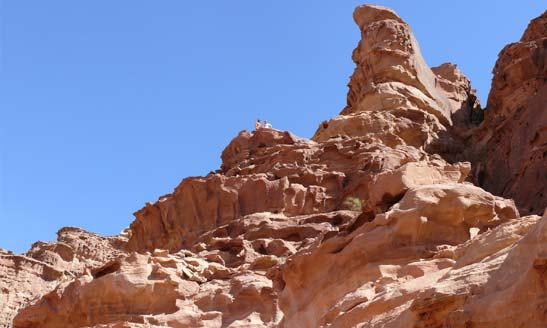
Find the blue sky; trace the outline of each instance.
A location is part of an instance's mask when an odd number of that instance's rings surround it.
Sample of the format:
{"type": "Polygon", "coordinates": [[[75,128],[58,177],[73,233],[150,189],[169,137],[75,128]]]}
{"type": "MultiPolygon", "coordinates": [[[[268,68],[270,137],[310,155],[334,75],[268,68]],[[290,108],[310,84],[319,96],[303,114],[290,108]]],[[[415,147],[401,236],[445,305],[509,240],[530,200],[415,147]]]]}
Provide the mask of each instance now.
{"type": "MultiPolygon", "coordinates": [[[[219,167],[221,150],[240,130],[251,129],[257,117],[268,119],[278,128],[289,130],[301,136],[310,137],[320,122],[337,114],[345,104],[346,85],[353,68],[351,52],[359,40],[359,32],[352,20],[352,11],[361,1],[128,1],[56,1],[0,0],[0,247],[23,252],[36,240],[53,240],[58,229],[69,224],[104,234],[116,234],[131,223],[133,211],[169,192],[186,176],[202,175],[219,167]]],[[[455,62],[470,77],[484,105],[490,85],[492,68],[499,52],[505,44],[518,40],[530,19],[539,15],[546,7],[544,1],[401,1],[375,2],[393,8],[411,25],[428,65],[435,66],[447,61],[455,62]]]]}

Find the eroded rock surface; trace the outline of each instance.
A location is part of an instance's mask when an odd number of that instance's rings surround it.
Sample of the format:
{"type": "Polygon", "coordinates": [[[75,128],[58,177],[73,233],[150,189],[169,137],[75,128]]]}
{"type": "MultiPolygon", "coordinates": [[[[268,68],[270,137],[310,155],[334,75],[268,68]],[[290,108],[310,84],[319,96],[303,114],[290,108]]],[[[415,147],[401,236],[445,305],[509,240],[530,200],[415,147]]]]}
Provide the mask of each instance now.
{"type": "Polygon", "coordinates": [[[102,237],[78,228],[67,227],[58,231],[58,238],[56,242],[36,242],[27,253],[19,255],[4,251],[0,251],[0,285],[2,297],[0,297],[0,327],[11,327],[11,321],[20,308],[36,298],[43,295],[52,290],[61,283],[68,281],[81,274],[87,269],[92,269],[122,254],[127,238],[123,236],[111,237],[102,237]]]}
{"type": "Polygon", "coordinates": [[[506,46],[501,52],[493,70],[494,78],[489,96],[484,125],[475,143],[477,150],[477,183],[494,193],[514,199],[524,213],[541,214],[547,205],[547,193],[545,189],[547,182],[547,13],[544,12],[541,16],[531,21],[520,41],[506,46]]]}
{"type": "Polygon", "coordinates": [[[471,240],[470,229],[475,228],[481,232],[517,218],[518,214],[512,202],[497,198],[479,188],[465,184],[422,185],[409,190],[402,199],[387,212],[380,214],[348,235],[341,235],[325,240],[319,240],[314,245],[292,257],[282,270],[285,286],[280,296],[280,304],[285,315],[284,324],[289,327],[320,327],[332,325],[342,327],[353,327],[365,322],[374,326],[391,325],[395,327],[413,327],[413,322],[395,323],[401,319],[400,313],[409,308],[418,295],[450,271],[456,265],[454,248],[471,240]]]}
{"type": "MultiPolygon", "coordinates": [[[[408,25],[390,9],[370,5],[357,7],[354,16],[363,36],[352,57],[357,66],[350,80],[347,105],[339,115],[322,123],[311,140],[273,129],[240,132],[222,152],[222,168],[204,177],[188,177],[174,191],[135,213],[136,218],[125,235],[104,238],[73,228],[60,230],[57,243],[36,243],[24,257],[1,251],[3,307],[8,310],[4,323],[22,306],[13,323],[14,328],[49,327],[379,327],[389,328],[434,327],[545,327],[547,323],[547,216],[521,216],[513,200],[499,196],[524,197],[521,193],[488,192],[466,180],[496,165],[494,160],[477,161],[473,150],[463,151],[469,140],[481,140],[483,146],[494,142],[502,148],[510,133],[520,133],[515,125],[497,141],[495,129],[512,117],[516,103],[541,110],[545,103],[532,99],[545,96],[545,89],[538,90],[539,95],[529,95],[525,81],[541,82],[535,74],[543,67],[545,31],[544,17],[535,20],[520,42],[505,49],[498,62],[486,121],[478,127],[483,115],[470,82],[455,65],[447,63],[430,70],[408,25]],[[513,74],[508,85],[500,82],[497,71],[513,74]],[[513,52],[525,62],[505,63],[513,52]],[[512,99],[519,80],[525,92],[512,99]],[[17,289],[8,290],[3,287],[16,281],[17,289]]],[[[533,159],[510,186],[526,182],[528,172],[538,172],[540,160],[533,159]]],[[[542,151],[541,134],[537,145],[514,154],[515,158],[542,151]]],[[[522,203],[542,207],[541,198],[535,194],[522,203]]],[[[507,170],[514,174],[521,169],[510,163],[507,170]]],[[[481,181],[488,186],[488,176],[481,181]]]]}
{"type": "Polygon", "coordinates": [[[427,65],[422,56],[417,42],[410,28],[395,12],[380,6],[367,5],[358,7],[354,13],[354,19],[361,31],[361,40],[358,46],[354,51],[352,57],[357,66],[352,76],[349,84],[348,103],[342,114],[347,114],[365,111],[383,111],[402,108],[422,110],[431,114],[444,124],[451,123],[451,113],[460,108],[452,108],[448,99],[440,89],[435,75],[427,65]]]}
{"type": "MultiPolygon", "coordinates": [[[[405,144],[389,147],[368,137],[345,137],[333,138],[321,143],[294,137],[287,132],[270,129],[263,129],[254,133],[244,131],[230,143],[223,153],[223,163],[221,172],[202,177],[185,179],[172,194],[164,196],[155,204],[150,204],[136,213],[137,219],[131,225],[132,234],[127,247],[132,251],[150,251],[156,248],[164,248],[173,251],[190,247],[200,234],[245,215],[264,211],[292,216],[334,211],[345,208],[344,201],[349,197],[369,200],[367,204],[372,208],[393,205],[393,198],[403,192],[405,187],[384,185],[380,187],[384,192],[376,188],[372,189],[376,176],[380,173],[398,169],[408,163],[420,162],[436,175],[438,181],[454,182],[463,181],[469,171],[469,163],[449,164],[439,157],[430,156],[422,150],[405,144]],[[369,197],[374,192],[374,199],[369,197]]],[[[421,183],[410,179],[401,182],[410,184],[421,183]]]]}
{"type": "Polygon", "coordinates": [[[422,147],[432,153],[460,152],[464,149],[459,145],[461,137],[467,137],[464,131],[481,120],[481,112],[480,105],[468,79],[455,65],[447,63],[432,69],[425,62],[420,52],[419,46],[409,26],[391,10],[379,6],[367,5],[358,7],[354,13],[354,18],[361,31],[361,40],[352,55],[356,67],[350,80],[346,106],[340,115],[322,123],[312,139],[316,141],[324,141],[336,135],[365,136],[392,147],[401,144],[409,145],[418,148],[422,147]]]}
{"type": "Polygon", "coordinates": [[[31,258],[2,251],[0,255],[0,327],[10,327],[13,318],[17,312],[22,306],[26,305],[35,298],[44,294],[55,288],[59,281],[65,278],[64,273],[45,263],[37,261],[31,258]]]}

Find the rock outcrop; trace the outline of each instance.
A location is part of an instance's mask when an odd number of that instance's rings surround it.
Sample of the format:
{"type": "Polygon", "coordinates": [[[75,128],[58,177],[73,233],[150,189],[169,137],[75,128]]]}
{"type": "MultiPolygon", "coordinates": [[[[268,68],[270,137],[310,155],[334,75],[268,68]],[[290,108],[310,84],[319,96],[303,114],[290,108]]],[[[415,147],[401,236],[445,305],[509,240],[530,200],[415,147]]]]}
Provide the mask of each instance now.
{"type": "Polygon", "coordinates": [[[106,262],[122,254],[127,238],[123,236],[111,237],[102,237],[78,228],[67,227],[58,231],[57,241],[49,243],[35,242],[27,253],[19,255],[4,251],[0,251],[0,285],[2,296],[0,300],[0,327],[11,327],[11,321],[20,308],[36,298],[43,295],[57,287],[60,283],[68,281],[90,269],[101,266],[106,262]]]}
{"type": "Polygon", "coordinates": [[[417,42],[408,25],[395,13],[389,9],[377,6],[368,5],[358,7],[354,13],[354,19],[361,31],[361,40],[353,53],[352,57],[357,66],[350,80],[347,106],[341,114],[349,114],[358,112],[387,111],[400,108],[422,110],[431,114],[443,124],[452,123],[451,115],[459,108],[452,108],[448,99],[440,89],[436,76],[427,65],[422,56],[417,42]]]}
{"type": "Polygon", "coordinates": [[[420,52],[419,46],[409,26],[391,10],[377,6],[367,5],[358,7],[354,13],[354,18],[361,31],[361,40],[352,55],[356,67],[350,80],[346,106],[340,115],[322,123],[313,137],[315,141],[323,141],[336,135],[361,136],[368,136],[391,147],[400,144],[406,144],[418,148],[422,147],[432,153],[461,152],[461,134],[473,124],[480,120],[481,108],[469,81],[455,65],[447,63],[432,69],[425,62],[420,52]]]}
{"type": "MultiPolygon", "coordinates": [[[[471,229],[476,229],[480,233],[505,222],[515,219],[518,215],[512,203],[495,197],[479,188],[464,184],[446,184],[442,185],[427,185],[413,188],[406,192],[404,197],[387,212],[378,215],[370,222],[364,224],[348,235],[339,235],[317,243],[303,252],[295,255],[282,271],[285,286],[280,295],[280,304],[284,313],[285,327],[324,327],[332,325],[339,327],[353,327],[365,321],[372,326],[414,327],[421,319],[404,317],[407,322],[397,323],[401,319],[401,312],[410,310],[413,303],[419,295],[455,268],[457,262],[454,249],[471,241],[471,229]]],[[[483,258],[476,257],[475,262],[483,258]]],[[[439,324],[442,328],[443,320],[439,324]]]]}
{"type": "Polygon", "coordinates": [[[472,88],[470,80],[458,69],[456,65],[449,63],[445,63],[437,67],[433,67],[432,70],[436,76],[437,83],[447,97],[453,111],[452,118],[455,126],[460,128],[460,133],[465,133],[465,130],[483,121],[483,113],[480,104],[476,95],[476,90],[472,88]]]}
{"type": "MultiPolygon", "coordinates": [[[[501,178],[508,187],[500,191],[483,173],[497,168],[498,155],[477,160],[477,150],[461,152],[471,140],[485,147],[494,143],[498,150],[512,143],[511,134],[529,135],[513,125],[498,138],[498,129],[510,123],[517,107],[524,106],[524,114],[535,108],[543,116],[545,89],[531,96],[526,81],[538,86],[546,80],[536,74],[544,68],[545,24],[544,15],[532,22],[522,41],[505,49],[498,62],[486,118],[480,127],[483,113],[468,79],[451,63],[430,69],[425,62],[409,26],[390,9],[368,5],[357,8],[353,16],[363,36],[352,56],[357,65],[349,84],[347,105],[339,115],[322,123],[311,140],[273,129],[240,132],[222,152],[222,167],[204,177],[187,177],[169,194],[135,212],[136,219],[124,235],[104,238],[73,228],[61,229],[57,243],[36,243],[27,254],[19,256],[0,251],[0,281],[4,297],[0,301],[4,325],[19,310],[13,321],[14,328],[49,327],[386,327],[395,328],[428,327],[545,327],[547,323],[547,214],[521,216],[514,201],[503,196],[515,197],[519,205],[543,207],[544,184],[529,200],[516,189],[545,164],[536,156],[524,166],[522,154],[540,154],[545,144],[540,131],[532,146],[518,151],[500,173],[512,173],[501,178]],[[505,52],[525,60],[506,65],[505,52]],[[497,81],[503,73],[510,77],[509,84],[497,81]],[[490,192],[468,181],[477,178],[490,192]],[[514,93],[520,82],[525,91],[514,93]]],[[[534,127],[546,125],[544,116],[534,127]]],[[[525,114],[519,120],[532,124],[525,114]]]]}
{"type": "Polygon", "coordinates": [[[524,213],[542,213],[547,204],[547,193],[545,189],[547,182],[547,27],[547,11],[541,16],[531,21],[520,41],[506,46],[501,52],[493,70],[494,75],[485,113],[485,121],[478,137],[474,142],[478,156],[477,161],[477,183],[493,193],[514,199],[524,213]]]}
{"type": "Polygon", "coordinates": [[[45,294],[55,288],[60,281],[66,278],[62,272],[47,264],[22,255],[18,255],[5,251],[0,251],[0,327],[5,328],[10,327],[13,318],[17,312],[22,306],[26,305],[35,298],[45,294]]]}
{"type": "MultiPolygon", "coordinates": [[[[367,201],[368,209],[372,210],[378,207],[387,207],[408,187],[425,181],[448,182],[462,182],[469,172],[469,163],[449,164],[438,157],[431,157],[421,150],[403,143],[391,148],[369,137],[333,138],[321,143],[295,137],[287,132],[270,129],[263,129],[253,133],[243,131],[224,150],[221,172],[202,177],[185,179],[172,194],[164,196],[155,204],[150,204],[136,213],[136,219],[131,225],[132,234],[128,244],[129,251],[149,251],[160,248],[176,251],[184,247],[189,248],[200,234],[245,215],[258,212],[280,213],[290,216],[327,212],[344,209],[344,201],[349,197],[367,201]],[[423,165],[422,172],[428,176],[407,179],[403,182],[395,181],[393,186],[384,184],[376,189],[377,174],[393,170],[405,170],[402,166],[409,163],[415,166],[423,165]]],[[[384,182],[389,180],[382,176],[384,182]]]]}

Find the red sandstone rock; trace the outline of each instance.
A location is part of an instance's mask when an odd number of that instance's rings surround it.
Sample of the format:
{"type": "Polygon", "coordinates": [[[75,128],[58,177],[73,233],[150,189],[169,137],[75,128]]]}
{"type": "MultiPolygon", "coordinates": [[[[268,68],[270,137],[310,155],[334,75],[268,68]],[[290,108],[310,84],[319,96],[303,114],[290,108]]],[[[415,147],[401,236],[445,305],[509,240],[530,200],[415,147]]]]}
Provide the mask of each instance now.
{"type": "Polygon", "coordinates": [[[4,252],[0,252],[0,327],[10,327],[13,318],[19,309],[27,304],[35,298],[40,296],[52,290],[59,282],[67,278],[63,272],[47,264],[25,256],[4,252]]]}
{"type": "Polygon", "coordinates": [[[468,79],[451,63],[431,69],[424,62],[409,26],[390,9],[371,5],[358,7],[353,15],[363,35],[353,57],[357,66],[349,84],[348,104],[340,115],[321,124],[311,141],[274,128],[240,132],[223,151],[221,169],[204,177],[188,177],[171,193],[138,211],[127,235],[105,238],[74,228],[61,229],[57,243],[36,243],[24,257],[0,251],[0,285],[2,289],[0,325],[7,325],[18,309],[23,307],[12,323],[15,328],[44,327],[295,327],[527,327],[546,327],[547,215],[520,217],[514,202],[466,182],[468,174],[495,169],[501,174],[499,181],[483,173],[481,182],[494,191],[502,181],[508,187],[499,192],[516,198],[519,205],[544,207],[544,176],[535,179],[540,185],[532,192],[532,178],[546,163],[536,156],[543,151],[544,102],[545,14],[531,23],[520,43],[508,46],[498,59],[486,120],[480,128],[474,126],[481,118],[480,107],[468,79]],[[488,156],[473,170],[469,162],[448,162],[439,155],[477,162],[472,150],[455,156],[469,140],[486,147],[488,156]],[[514,153],[508,163],[500,164],[496,151],[518,148],[533,132],[539,136],[514,153]],[[517,122],[529,125],[529,131],[516,126],[517,122]],[[530,86],[541,86],[536,96],[530,86]]]}
{"type": "MultiPolygon", "coordinates": [[[[284,326],[315,327],[332,325],[339,326],[354,326],[366,319],[391,321],[399,318],[386,318],[392,308],[406,303],[407,308],[414,297],[435,280],[440,278],[454,263],[451,257],[437,256],[444,247],[461,244],[470,239],[470,228],[475,227],[484,230],[517,217],[518,213],[511,202],[499,199],[477,187],[464,184],[449,184],[445,185],[426,185],[411,189],[405,195],[390,211],[378,215],[370,222],[364,224],[347,236],[342,235],[317,241],[312,247],[293,256],[281,270],[285,286],[280,296],[280,305],[284,315],[284,326]],[[352,315],[347,319],[346,312],[361,312],[359,316],[352,315]],[[404,288],[413,290],[407,297],[403,288],[406,283],[404,288]]],[[[395,327],[413,327],[408,322],[395,327]]]]}
{"type": "Polygon", "coordinates": [[[362,38],[352,56],[356,66],[350,81],[346,107],[338,116],[322,123],[312,139],[316,141],[324,141],[336,135],[345,135],[353,137],[365,136],[377,143],[382,143],[388,146],[407,145],[418,148],[423,147],[431,152],[452,153],[461,151],[461,147],[455,146],[462,141],[453,139],[461,138],[472,123],[481,118],[480,106],[469,80],[453,64],[444,64],[432,70],[427,65],[421,55],[418,44],[413,35],[409,26],[391,10],[378,6],[367,5],[358,7],[354,13],[354,18],[361,30],[362,38]]]}
{"type": "Polygon", "coordinates": [[[87,269],[91,269],[101,265],[123,254],[123,250],[127,241],[127,236],[102,237],[79,228],[69,227],[65,227],[58,231],[57,236],[57,241],[51,243],[37,242],[33,244],[31,248],[25,255],[51,265],[59,270],[66,271],[73,275],[78,275],[82,273],[87,269]]]}
{"type": "Polygon", "coordinates": [[[438,85],[445,94],[451,104],[451,108],[455,109],[452,116],[455,125],[468,128],[470,123],[480,123],[484,117],[476,94],[476,90],[472,89],[470,80],[458,69],[456,65],[449,63],[445,63],[437,67],[433,67],[432,70],[436,77],[438,85]]]}
{"type": "Polygon", "coordinates": [[[496,194],[513,198],[524,213],[542,213],[547,204],[547,193],[545,189],[547,181],[547,34],[545,26],[547,25],[547,11],[530,23],[520,41],[506,46],[501,52],[493,70],[494,75],[485,113],[485,121],[479,136],[475,142],[478,155],[477,163],[478,169],[477,182],[486,189],[496,194]]]}
{"type": "Polygon", "coordinates": [[[291,136],[287,132],[265,129],[254,133],[243,132],[230,143],[223,153],[223,174],[217,173],[201,178],[188,178],[181,183],[172,194],[164,196],[155,204],[151,204],[136,213],[137,219],[131,225],[132,234],[128,244],[128,251],[149,251],[155,248],[163,248],[176,251],[184,247],[189,248],[200,234],[248,214],[267,211],[292,216],[334,211],[342,208],[346,197],[366,198],[369,192],[368,185],[374,174],[384,170],[395,169],[406,163],[421,160],[428,160],[427,154],[413,147],[402,145],[392,148],[376,143],[366,138],[337,138],[321,143],[291,136]]]}
{"type": "Polygon", "coordinates": [[[357,66],[349,84],[348,105],[341,114],[346,114],[363,111],[381,111],[400,108],[419,109],[432,114],[444,124],[450,124],[452,109],[448,100],[438,87],[435,75],[427,65],[421,55],[418,44],[413,35],[409,26],[391,10],[383,7],[371,5],[357,7],[354,13],[354,18],[361,31],[362,38],[352,57],[357,66]]]}
{"type": "Polygon", "coordinates": [[[26,305],[36,297],[42,296],[53,289],[58,285],[71,279],[89,270],[102,265],[106,262],[121,255],[127,239],[123,236],[113,237],[102,237],[78,228],[67,227],[57,231],[58,238],[56,242],[46,243],[37,241],[26,254],[18,255],[7,252],[0,252],[0,285],[2,296],[0,300],[0,327],[10,327],[11,320],[22,306],[26,305]]]}

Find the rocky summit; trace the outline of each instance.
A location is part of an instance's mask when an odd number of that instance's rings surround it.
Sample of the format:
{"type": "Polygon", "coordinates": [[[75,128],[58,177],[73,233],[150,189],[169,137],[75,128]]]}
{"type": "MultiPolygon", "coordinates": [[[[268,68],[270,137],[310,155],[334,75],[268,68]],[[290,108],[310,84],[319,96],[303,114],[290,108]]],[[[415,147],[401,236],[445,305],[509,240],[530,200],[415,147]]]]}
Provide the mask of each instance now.
{"type": "Polygon", "coordinates": [[[323,121],[311,139],[299,137],[290,132],[267,128],[240,132],[221,153],[222,167],[206,176],[185,178],[173,191],[136,212],[134,222],[120,236],[104,237],[75,228],[62,228],[55,243],[36,242],[27,253],[19,255],[0,249],[0,326],[20,328],[97,327],[307,327],[463,328],[478,327],[536,328],[547,327],[547,214],[543,214],[547,204],[547,12],[532,21],[519,41],[505,47],[499,55],[486,108],[482,109],[468,78],[451,62],[432,69],[426,64],[410,27],[392,9],[366,4],[355,9],[353,17],[361,32],[361,39],[352,56],[356,66],[349,83],[347,104],[338,116],[323,121]]]}

